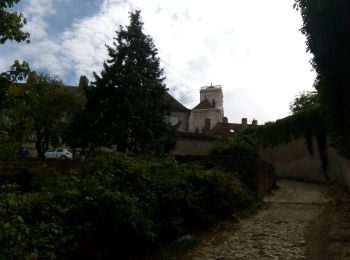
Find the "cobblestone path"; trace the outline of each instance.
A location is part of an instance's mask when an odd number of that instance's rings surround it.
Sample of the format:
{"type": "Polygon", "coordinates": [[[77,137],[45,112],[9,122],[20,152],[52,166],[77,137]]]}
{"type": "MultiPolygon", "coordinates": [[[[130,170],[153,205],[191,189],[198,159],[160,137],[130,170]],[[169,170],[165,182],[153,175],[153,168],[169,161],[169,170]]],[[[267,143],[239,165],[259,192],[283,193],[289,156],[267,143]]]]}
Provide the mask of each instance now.
{"type": "Polygon", "coordinates": [[[197,248],[191,254],[191,259],[215,259],[219,260],[234,259],[247,259],[252,260],[256,259],[260,260],[267,259],[307,259],[306,254],[308,244],[306,240],[307,229],[322,211],[327,200],[324,195],[326,191],[326,186],[308,183],[280,180],[278,182],[279,189],[271,196],[264,199],[266,203],[260,211],[254,216],[244,219],[230,228],[220,235],[220,239],[215,238],[207,239],[197,248]]]}

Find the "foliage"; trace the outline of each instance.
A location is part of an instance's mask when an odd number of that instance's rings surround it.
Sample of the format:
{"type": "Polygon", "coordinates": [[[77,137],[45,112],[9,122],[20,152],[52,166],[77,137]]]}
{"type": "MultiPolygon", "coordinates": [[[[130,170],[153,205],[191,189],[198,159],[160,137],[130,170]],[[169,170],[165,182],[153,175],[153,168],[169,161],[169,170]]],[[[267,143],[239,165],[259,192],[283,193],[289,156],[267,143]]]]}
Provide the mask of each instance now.
{"type": "Polygon", "coordinates": [[[320,112],[317,108],[313,108],[309,109],[306,109],[293,115],[286,117],[282,119],[278,120],[272,124],[267,126],[262,126],[256,129],[255,133],[257,136],[261,146],[276,145],[282,143],[286,143],[301,137],[305,137],[310,153],[313,153],[312,146],[312,137],[316,137],[316,139],[321,139],[325,138],[326,132],[320,112]]]}
{"type": "Polygon", "coordinates": [[[245,129],[244,134],[252,136],[259,147],[274,146],[283,143],[287,143],[304,136],[308,150],[312,154],[314,153],[313,146],[313,138],[316,138],[318,153],[321,160],[322,166],[326,179],[328,179],[327,172],[328,161],[326,153],[327,145],[327,132],[324,121],[318,106],[313,106],[313,107],[302,110],[292,115],[279,120],[273,123],[253,129],[245,129]]]}
{"type": "Polygon", "coordinates": [[[209,155],[220,156],[232,156],[233,158],[248,157],[258,157],[258,149],[257,136],[252,133],[241,131],[238,132],[230,139],[221,143],[219,143],[215,146],[209,151],[209,155]]]}
{"type": "MultiPolygon", "coordinates": [[[[23,135],[19,133],[18,129],[14,128],[14,122],[11,118],[8,113],[8,108],[13,105],[16,100],[11,99],[10,88],[11,84],[16,81],[25,79],[29,73],[30,69],[28,63],[24,62],[20,63],[17,59],[11,67],[9,71],[0,74],[0,158],[9,158],[13,159],[18,151],[20,143],[23,141],[23,135]]],[[[21,120],[21,118],[16,118],[16,120],[21,120]]]]}
{"type": "Polygon", "coordinates": [[[10,70],[6,72],[0,73],[0,113],[2,109],[9,101],[8,102],[9,91],[10,85],[18,80],[23,80],[27,77],[30,72],[30,68],[28,63],[24,62],[20,63],[17,59],[11,67],[10,70]]]}
{"type": "Polygon", "coordinates": [[[100,76],[95,73],[95,80],[87,94],[87,103],[83,112],[79,115],[74,123],[72,141],[76,136],[78,144],[71,144],[75,146],[83,144],[95,146],[100,145],[110,146],[116,144],[120,152],[127,149],[132,152],[137,152],[150,150],[154,151],[157,144],[162,143],[167,136],[171,136],[174,131],[166,120],[168,109],[163,98],[166,89],[164,83],[163,71],[160,67],[157,49],[154,45],[151,37],[143,33],[143,24],[141,20],[140,11],[130,12],[130,25],[125,28],[121,27],[117,33],[113,46],[107,46],[109,58],[104,64],[100,76]],[[81,137],[76,135],[79,129],[87,132],[81,137]]]}
{"type": "Polygon", "coordinates": [[[179,165],[174,160],[149,157],[139,157],[131,158],[114,154],[100,154],[92,157],[78,168],[70,172],[57,175],[57,181],[41,190],[23,193],[11,184],[3,185],[0,194],[0,243],[0,258],[13,259],[74,259],[78,258],[91,259],[114,259],[126,257],[140,258],[143,254],[158,245],[194,230],[208,226],[223,218],[228,217],[237,210],[250,207],[253,202],[253,195],[238,180],[234,175],[214,169],[205,170],[200,165],[179,165]]]}
{"type": "Polygon", "coordinates": [[[318,103],[317,92],[313,91],[305,91],[299,93],[290,104],[290,109],[293,114],[313,107],[318,105],[318,103]]]}
{"type": "Polygon", "coordinates": [[[26,83],[14,88],[10,91],[9,101],[10,105],[3,112],[8,121],[7,130],[10,136],[21,142],[26,142],[34,140],[39,157],[43,155],[44,151],[48,148],[49,144],[56,146],[60,143],[60,139],[63,135],[64,130],[70,121],[71,117],[83,106],[83,100],[65,90],[61,81],[46,74],[31,74],[26,83]]]}
{"type": "Polygon", "coordinates": [[[326,123],[333,137],[333,143],[343,155],[350,156],[350,92],[348,75],[350,74],[350,51],[349,47],[350,43],[350,29],[349,24],[350,2],[347,0],[335,0],[331,1],[325,0],[296,0],[295,6],[301,13],[303,20],[302,32],[306,37],[307,48],[313,55],[311,63],[317,74],[315,85],[318,94],[322,112],[325,115],[326,123]]]}
{"type": "Polygon", "coordinates": [[[21,31],[23,27],[27,22],[22,13],[14,12],[8,10],[21,0],[2,0],[0,3],[0,44],[4,44],[8,40],[15,40],[16,42],[20,42],[24,41],[29,44],[29,33],[21,31]]]}

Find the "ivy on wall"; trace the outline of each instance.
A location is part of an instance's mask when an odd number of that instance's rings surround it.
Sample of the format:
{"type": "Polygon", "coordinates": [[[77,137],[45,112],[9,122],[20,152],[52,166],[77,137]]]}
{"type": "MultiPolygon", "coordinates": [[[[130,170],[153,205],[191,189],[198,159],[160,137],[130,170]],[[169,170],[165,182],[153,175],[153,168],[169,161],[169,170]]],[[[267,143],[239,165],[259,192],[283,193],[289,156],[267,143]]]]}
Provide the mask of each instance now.
{"type": "Polygon", "coordinates": [[[328,161],[326,153],[327,145],[327,137],[325,125],[320,111],[317,106],[315,106],[301,111],[272,123],[253,129],[247,129],[241,132],[240,135],[249,135],[255,138],[259,147],[266,147],[273,146],[284,143],[288,143],[295,139],[304,137],[310,155],[315,153],[312,142],[313,138],[316,140],[318,153],[320,158],[325,176],[328,180],[327,171],[328,161]]]}

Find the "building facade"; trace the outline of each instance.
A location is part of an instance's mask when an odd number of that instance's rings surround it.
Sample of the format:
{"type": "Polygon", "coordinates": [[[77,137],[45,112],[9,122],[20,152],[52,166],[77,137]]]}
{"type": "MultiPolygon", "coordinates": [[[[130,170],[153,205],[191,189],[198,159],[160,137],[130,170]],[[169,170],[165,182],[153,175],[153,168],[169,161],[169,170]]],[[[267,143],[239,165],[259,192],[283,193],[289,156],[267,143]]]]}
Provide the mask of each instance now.
{"type": "Polygon", "coordinates": [[[190,114],[189,121],[188,126],[189,124],[188,130],[189,132],[204,133],[209,133],[214,126],[219,123],[223,121],[224,114],[223,105],[223,96],[221,86],[210,86],[206,87],[202,87],[200,90],[200,103],[192,109],[190,114]]]}
{"type": "Polygon", "coordinates": [[[242,118],[242,123],[229,123],[227,117],[224,116],[223,97],[222,87],[219,85],[211,85],[209,86],[205,86],[200,89],[200,103],[191,109],[188,109],[169,94],[167,93],[167,99],[170,100],[169,104],[171,109],[171,113],[169,120],[172,125],[178,125],[178,131],[181,133],[187,132],[188,133],[203,134],[219,138],[227,138],[231,136],[240,129],[258,126],[258,121],[254,119],[251,124],[248,124],[247,118],[242,118]]]}

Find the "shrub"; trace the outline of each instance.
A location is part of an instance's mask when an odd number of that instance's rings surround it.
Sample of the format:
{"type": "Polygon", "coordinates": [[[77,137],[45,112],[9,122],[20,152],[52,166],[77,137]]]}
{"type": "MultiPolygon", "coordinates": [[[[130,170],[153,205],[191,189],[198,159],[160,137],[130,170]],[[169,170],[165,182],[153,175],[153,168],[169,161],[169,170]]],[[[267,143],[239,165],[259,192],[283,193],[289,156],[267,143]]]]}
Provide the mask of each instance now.
{"type": "Polygon", "coordinates": [[[255,134],[248,131],[242,131],[235,134],[233,138],[225,142],[219,143],[215,146],[209,151],[209,155],[220,156],[232,156],[233,158],[250,157],[258,157],[258,150],[259,146],[257,138],[255,134]]]}
{"type": "Polygon", "coordinates": [[[17,186],[9,184],[2,186],[0,204],[1,229],[0,234],[0,258],[13,259],[34,259],[74,259],[78,258],[107,259],[130,256],[140,257],[149,250],[189,232],[206,227],[230,215],[236,211],[251,206],[254,201],[252,194],[235,176],[217,169],[205,170],[198,164],[188,164],[180,165],[172,158],[137,157],[133,158],[112,154],[101,154],[92,157],[78,168],[57,176],[56,182],[36,192],[21,193],[17,186]]]}

